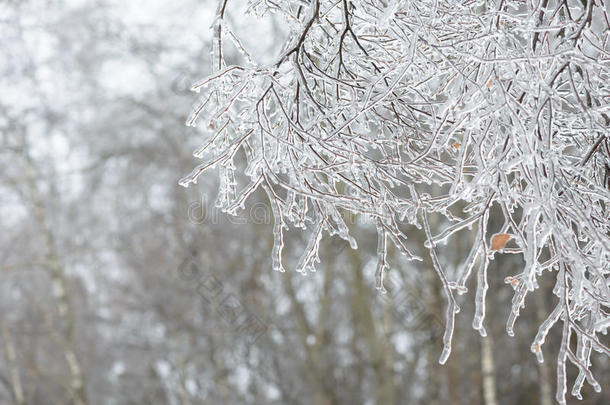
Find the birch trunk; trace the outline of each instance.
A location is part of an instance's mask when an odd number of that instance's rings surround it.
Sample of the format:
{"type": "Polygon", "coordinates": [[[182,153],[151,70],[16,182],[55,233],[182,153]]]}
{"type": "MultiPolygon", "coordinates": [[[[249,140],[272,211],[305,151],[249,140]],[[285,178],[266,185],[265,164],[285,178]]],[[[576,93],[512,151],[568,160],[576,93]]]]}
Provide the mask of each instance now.
{"type": "Polygon", "coordinates": [[[493,356],[493,340],[490,334],[486,337],[481,337],[481,362],[483,378],[483,396],[485,405],[498,405],[496,394],[495,372],[495,368],[493,356]]]}

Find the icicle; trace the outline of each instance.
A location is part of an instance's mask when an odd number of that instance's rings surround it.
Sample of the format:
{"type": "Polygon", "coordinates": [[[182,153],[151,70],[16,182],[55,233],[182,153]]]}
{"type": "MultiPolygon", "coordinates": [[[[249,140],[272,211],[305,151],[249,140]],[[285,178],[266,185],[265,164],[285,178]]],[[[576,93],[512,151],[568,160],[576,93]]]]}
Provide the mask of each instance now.
{"type": "Polygon", "coordinates": [[[232,215],[237,215],[238,210],[243,210],[245,207],[245,202],[249,196],[253,194],[257,190],[259,185],[261,184],[263,180],[262,174],[257,180],[251,182],[242,193],[227,210],[228,213],[232,215]]]}
{"type": "Polygon", "coordinates": [[[270,186],[264,185],[263,188],[267,193],[271,206],[274,217],[274,225],[273,232],[274,240],[272,252],[273,270],[281,272],[284,272],[285,270],[282,264],[282,250],[284,245],[283,234],[283,230],[284,224],[281,209],[278,200],[274,198],[274,194],[270,188],[270,186]]]}
{"type": "Polygon", "coordinates": [[[477,284],[477,288],[475,300],[475,315],[473,321],[473,328],[479,331],[482,337],[487,335],[483,326],[483,322],[485,315],[485,300],[488,287],[487,276],[488,260],[487,256],[483,256],[479,267],[477,284]]]}
{"type": "Polygon", "coordinates": [[[439,359],[439,363],[442,365],[445,364],[451,353],[452,347],[452,337],[454,330],[455,318],[455,314],[459,312],[459,307],[454,303],[456,302],[452,302],[447,305],[446,322],[445,329],[443,337],[443,350],[439,359]]]}
{"type": "Polygon", "coordinates": [[[319,259],[318,254],[320,241],[322,237],[322,233],[324,225],[324,219],[320,219],[317,227],[314,232],[311,236],[307,246],[305,250],[301,256],[298,263],[296,271],[301,272],[307,273],[307,269],[308,270],[315,273],[315,263],[318,262],[319,264],[319,259]]]}
{"type": "Polygon", "coordinates": [[[339,237],[347,241],[350,245],[351,249],[356,250],[358,247],[356,240],[349,234],[349,229],[345,223],[345,222],[337,210],[332,206],[328,206],[329,214],[337,226],[338,233],[339,237]]]}
{"type": "Polygon", "coordinates": [[[283,246],[284,245],[283,238],[282,222],[275,213],[274,209],[275,222],[274,227],[274,243],[272,252],[273,262],[273,270],[281,272],[284,272],[285,270],[282,265],[281,258],[283,246]]]}
{"type": "Polygon", "coordinates": [[[377,228],[378,237],[377,256],[376,283],[376,287],[380,292],[385,294],[386,290],[383,284],[383,280],[384,274],[387,269],[387,263],[386,259],[387,251],[387,239],[386,232],[382,225],[378,223],[377,228]]]}
{"type": "Polygon", "coordinates": [[[508,335],[512,337],[514,336],[514,324],[520,313],[520,309],[523,305],[525,297],[527,293],[527,288],[523,282],[519,282],[518,291],[516,291],[512,301],[511,311],[506,325],[506,330],[508,335]]]}
{"type": "MultiPolygon", "coordinates": [[[[585,374],[584,370],[581,369],[576,379],[571,392],[572,396],[576,397],[580,400],[582,400],[581,390],[584,383],[586,374],[585,374]]],[[[589,361],[587,356],[586,360],[584,354],[584,349],[585,345],[583,344],[583,340],[582,336],[578,336],[578,340],[577,355],[581,361],[585,361],[584,367],[589,367],[589,361]]]]}
{"type": "MultiPolygon", "coordinates": [[[[579,373],[573,386],[571,394],[579,399],[582,399],[581,391],[585,378],[597,393],[601,391],[601,385],[596,380],[589,369],[591,364],[590,360],[590,356],[592,349],[592,341],[583,334],[577,334],[577,343],[576,358],[570,359],[579,367],[579,373]]],[[[592,333],[594,323],[592,318],[589,318],[588,322],[587,331],[588,334],[592,333]]]]}
{"type": "Polygon", "coordinates": [[[555,323],[559,320],[563,310],[562,304],[558,303],[554,309],[544,322],[540,326],[536,336],[530,348],[532,352],[536,355],[538,362],[542,363],[544,360],[542,351],[542,347],[550,330],[555,323]]]}
{"type": "Polygon", "coordinates": [[[481,241],[482,240],[481,236],[480,227],[475,240],[474,245],[471,249],[469,254],[466,260],[462,266],[459,272],[460,275],[457,288],[458,294],[462,294],[467,291],[466,284],[473,268],[480,251],[481,241]]]}

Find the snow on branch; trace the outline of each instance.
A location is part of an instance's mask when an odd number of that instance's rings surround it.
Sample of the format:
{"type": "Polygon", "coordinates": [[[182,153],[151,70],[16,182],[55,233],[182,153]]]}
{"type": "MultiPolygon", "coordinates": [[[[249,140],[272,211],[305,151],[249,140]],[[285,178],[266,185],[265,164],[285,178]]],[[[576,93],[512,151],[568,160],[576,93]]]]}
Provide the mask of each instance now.
{"type": "Polygon", "coordinates": [[[224,18],[230,11],[232,1],[222,0],[214,27],[214,74],[193,87],[207,95],[188,123],[203,119],[213,134],[197,154],[206,161],[180,182],[186,186],[211,167],[221,168],[220,205],[233,214],[257,188],[262,187],[270,199],[275,221],[274,269],[282,271],[283,231],[289,226],[314,229],[298,267],[303,272],[314,269],[323,232],[339,236],[357,247],[339,211],[368,215],[374,219],[379,233],[377,279],[381,289],[389,242],[409,260],[421,259],[410,251],[404,224],[423,227],[434,269],[442,281],[447,299],[447,322],[441,363],[449,357],[456,305],[454,293],[465,294],[467,280],[478,262],[474,327],[485,337],[484,322],[488,264],[499,250],[523,255],[525,265],[521,273],[506,278],[515,293],[506,328],[510,335],[529,292],[538,288],[537,278],[545,271],[554,274],[557,303],[532,344],[532,352],[543,362],[541,347],[550,328],[559,321],[563,324],[563,339],[557,362],[558,379],[557,402],[565,404],[567,359],[580,370],[571,393],[578,397],[585,380],[597,390],[602,389],[589,370],[592,352],[610,354],[599,338],[610,327],[610,44],[610,26],[607,0],[559,1],[473,1],[325,0],[249,1],[252,14],[274,13],[290,25],[291,34],[275,62],[264,66],[255,64],[224,18]],[[474,226],[479,232],[455,280],[450,280],[437,257],[435,246],[465,228],[474,226]],[[226,66],[223,50],[223,26],[247,57],[243,66],[226,66]],[[234,158],[240,152],[248,159],[243,173],[252,181],[241,194],[236,189],[234,158]],[[504,224],[500,233],[491,236],[487,231],[492,206],[503,214],[504,224]],[[437,235],[433,235],[428,222],[429,214],[442,215],[453,224],[437,235]]]}

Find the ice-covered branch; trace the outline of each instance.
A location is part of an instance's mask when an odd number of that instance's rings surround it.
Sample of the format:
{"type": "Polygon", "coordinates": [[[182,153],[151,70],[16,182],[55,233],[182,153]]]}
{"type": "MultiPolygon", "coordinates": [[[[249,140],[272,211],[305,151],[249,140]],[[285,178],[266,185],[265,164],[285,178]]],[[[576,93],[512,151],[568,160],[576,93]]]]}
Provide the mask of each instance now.
{"type": "MultiPolygon", "coordinates": [[[[374,220],[378,234],[377,284],[382,288],[389,243],[413,260],[404,231],[407,226],[424,227],[434,269],[442,280],[447,299],[447,326],[441,363],[450,353],[453,321],[458,309],[452,292],[464,293],[470,275],[478,262],[474,326],[483,336],[488,267],[495,254],[522,253],[525,265],[522,272],[506,277],[514,293],[506,330],[511,334],[529,293],[539,288],[537,280],[544,271],[553,273],[557,282],[553,291],[559,303],[541,326],[531,349],[542,360],[541,348],[549,329],[561,321],[564,334],[558,361],[558,402],[565,403],[566,359],[580,370],[572,392],[577,397],[585,380],[597,388],[589,369],[591,352],[609,353],[596,336],[610,327],[610,152],[608,95],[610,91],[610,24],[605,1],[566,2],[550,0],[541,2],[493,1],[489,2],[333,0],[289,0],[279,5],[253,1],[251,10],[268,9],[291,24],[291,34],[274,64],[223,67],[221,30],[228,2],[220,2],[215,47],[217,73],[193,86],[210,94],[192,118],[205,117],[207,128],[216,128],[198,154],[207,160],[180,183],[186,186],[212,166],[229,167],[225,172],[233,176],[235,155],[244,150],[248,165],[244,172],[250,181],[242,193],[220,193],[228,197],[220,203],[234,213],[257,187],[265,188],[275,217],[274,269],[282,271],[283,230],[289,226],[312,228],[311,239],[298,264],[299,271],[313,270],[323,233],[338,234],[353,245],[348,226],[340,220],[339,211],[366,215],[374,220]],[[454,281],[449,279],[436,256],[436,247],[464,229],[477,228],[477,236],[454,281]],[[492,237],[489,230],[490,210],[494,207],[505,218],[501,232],[492,237]],[[434,237],[427,219],[431,214],[446,218],[448,225],[434,237]],[[577,339],[577,352],[571,352],[570,337],[577,339]]],[[[224,179],[222,187],[234,184],[234,177],[224,179]]]]}

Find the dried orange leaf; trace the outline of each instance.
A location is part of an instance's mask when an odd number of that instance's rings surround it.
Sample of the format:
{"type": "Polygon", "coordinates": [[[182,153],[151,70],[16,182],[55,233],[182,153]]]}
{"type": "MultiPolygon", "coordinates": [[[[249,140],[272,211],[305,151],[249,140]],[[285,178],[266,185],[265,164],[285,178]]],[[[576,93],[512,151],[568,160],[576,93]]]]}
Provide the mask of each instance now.
{"type": "Polygon", "coordinates": [[[455,148],[458,149],[459,148],[461,144],[458,142],[457,142],[452,145],[454,149],[455,148]]]}
{"type": "Polygon", "coordinates": [[[504,249],[504,248],[511,237],[509,234],[505,234],[501,233],[493,236],[491,243],[491,250],[495,251],[504,249]]]}
{"type": "Polygon", "coordinates": [[[490,80],[486,83],[486,88],[490,89],[489,88],[491,87],[492,83],[492,79],[488,79],[490,80]]]}

